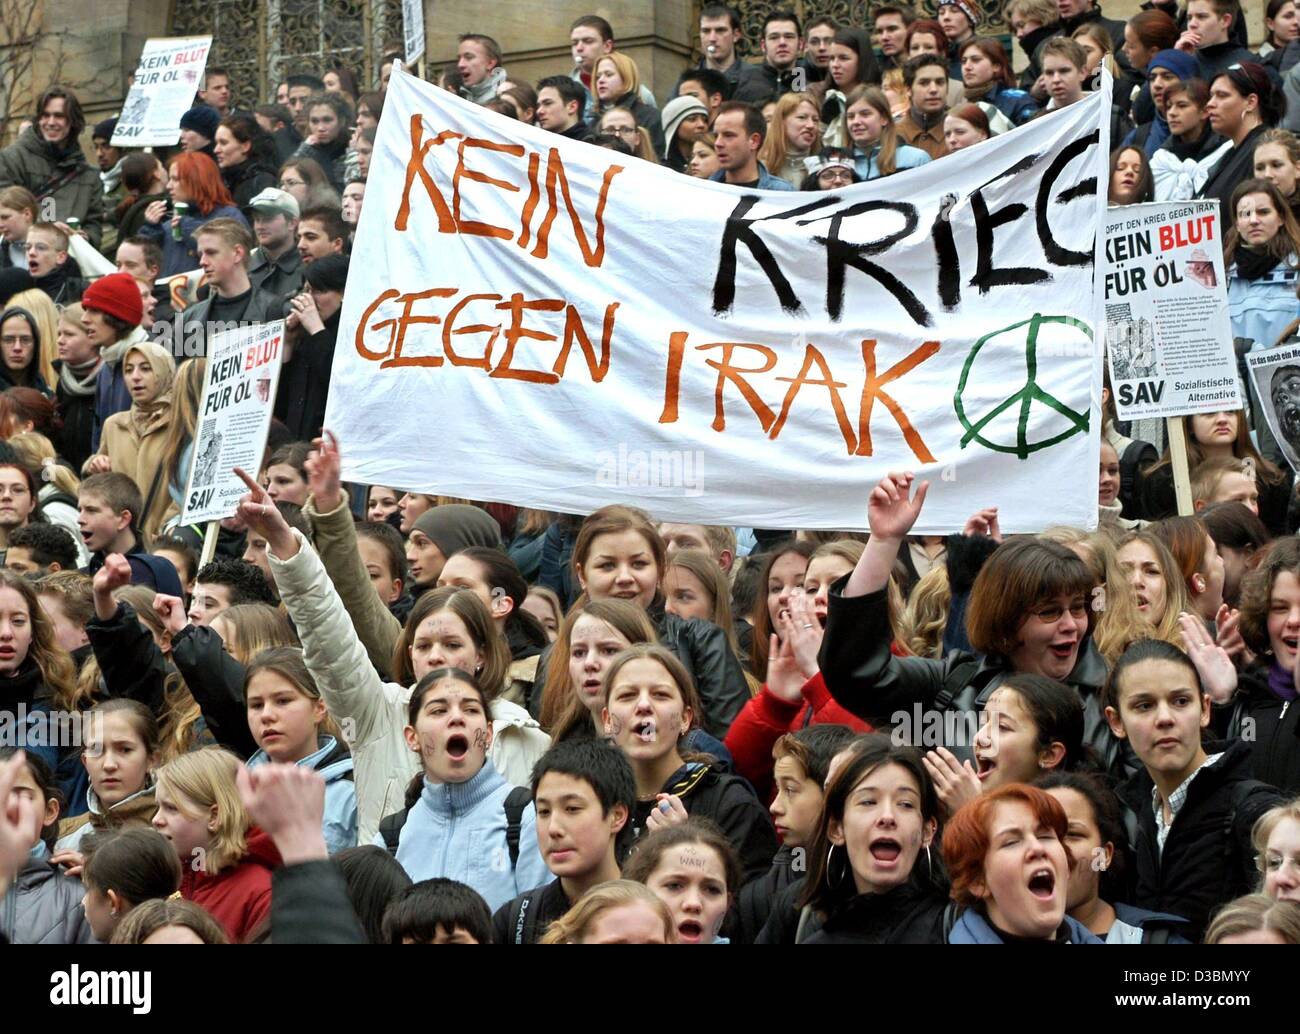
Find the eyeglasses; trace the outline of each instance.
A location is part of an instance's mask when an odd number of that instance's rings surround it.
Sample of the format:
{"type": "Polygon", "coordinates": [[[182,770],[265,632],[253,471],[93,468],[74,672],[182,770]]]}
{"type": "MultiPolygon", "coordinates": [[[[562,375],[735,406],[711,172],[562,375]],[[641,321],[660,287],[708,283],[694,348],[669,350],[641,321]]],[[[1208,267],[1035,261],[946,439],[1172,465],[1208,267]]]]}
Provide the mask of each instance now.
{"type": "Polygon", "coordinates": [[[635,137],[639,135],[639,127],[633,126],[631,127],[619,127],[603,130],[600,135],[604,137],[610,138],[618,136],[628,136],[635,137]]]}
{"type": "Polygon", "coordinates": [[[280,185],[282,190],[289,187],[297,187],[306,186],[305,181],[294,179],[283,179],[280,185]]]}
{"type": "Polygon", "coordinates": [[[818,183],[826,185],[847,185],[853,183],[853,172],[847,169],[841,168],[833,168],[824,170],[818,174],[818,183]]]}
{"type": "Polygon", "coordinates": [[[1300,876],[1300,856],[1286,857],[1274,854],[1267,855],[1257,855],[1255,860],[1260,871],[1267,873],[1278,873],[1288,866],[1292,867],[1300,876]]]}
{"type": "Polygon", "coordinates": [[[30,345],[34,343],[33,336],[11,335],[0,337],[0,345],[6,346],[19,345],[30,345]]]}
{"type": "Polygon", "coordinates": [[[54,250],[52,246],[44,243],[28,243],[26,246],[26,252],[41,254],[50,252],[54,250]]]}
{"type": "MultiPolygon", "coordinates": [[[[1047,604],[1032,612],[1033,616],[1045,624],[1051,624],[1059,621],[1067,609],[1058,604],[1047,604]]],[[[1077,618],[1087,616],[1087,606],[1085,600],[1073,600],[1068,607],[1070,615],[1077,618]]]]}

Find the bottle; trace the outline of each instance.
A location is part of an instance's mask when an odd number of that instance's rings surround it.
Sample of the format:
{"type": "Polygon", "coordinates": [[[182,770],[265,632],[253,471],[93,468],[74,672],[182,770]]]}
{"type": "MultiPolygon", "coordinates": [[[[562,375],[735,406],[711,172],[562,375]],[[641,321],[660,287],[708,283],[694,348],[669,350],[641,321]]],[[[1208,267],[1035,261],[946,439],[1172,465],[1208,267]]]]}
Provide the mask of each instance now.
{"type": "Polygon", "coordinates": [[[179,242],[183,240],[184,234],[182,223],[184,217],[188,211],[188,204],[184,202],[174,202],[174,210],[175,220],[172,226],[172,239],[179,242]]]}

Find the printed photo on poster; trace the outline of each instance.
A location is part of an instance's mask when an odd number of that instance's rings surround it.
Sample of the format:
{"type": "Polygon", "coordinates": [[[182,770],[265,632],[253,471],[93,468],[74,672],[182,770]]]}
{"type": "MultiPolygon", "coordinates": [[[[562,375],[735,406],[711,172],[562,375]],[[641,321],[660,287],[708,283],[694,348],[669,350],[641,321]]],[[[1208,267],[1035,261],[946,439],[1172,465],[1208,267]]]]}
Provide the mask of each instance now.
{"type": "Polygon", "coordinates": [[[1300,346],[1290,345],[1248,354],[1246,360],[1254,388],[1257,421],[1262,414],[1282,454],[1293,470],[1300,471],[1300,346]]]}

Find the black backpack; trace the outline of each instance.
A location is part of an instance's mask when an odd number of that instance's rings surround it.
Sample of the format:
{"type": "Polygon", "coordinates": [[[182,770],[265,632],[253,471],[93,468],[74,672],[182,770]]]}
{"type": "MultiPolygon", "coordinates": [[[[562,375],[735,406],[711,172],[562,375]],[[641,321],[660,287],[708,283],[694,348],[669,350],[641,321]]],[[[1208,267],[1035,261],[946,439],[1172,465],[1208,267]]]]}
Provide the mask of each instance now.
{"type": "MultiPolygon", "coordinates": [[[[506,837],[512,870],[517,866],[518,859],[523,815],[532,798],[531,790],[527,787],[512,787],[503,804],[507,820],[506,837]]],[[[401,831],[408,817],[410,808],[405,808],[400,811],[389,815],[380,822],[379,831],[390,854],[395,856],[398,849],[401,831]]]]}

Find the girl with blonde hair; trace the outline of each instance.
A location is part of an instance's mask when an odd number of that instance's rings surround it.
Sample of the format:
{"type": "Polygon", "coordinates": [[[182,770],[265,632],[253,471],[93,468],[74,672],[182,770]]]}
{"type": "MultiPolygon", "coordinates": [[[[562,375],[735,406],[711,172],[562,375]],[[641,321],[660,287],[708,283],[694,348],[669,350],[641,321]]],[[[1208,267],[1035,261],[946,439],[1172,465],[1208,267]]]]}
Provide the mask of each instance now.
{"type": "Polygon", "coordinates": [[[271,898],[271,870],[280,864],[279,854],[268,836],[254,826],[243,805],[235,779],[241,763],[234,754],[220,747],[207,747],[175,758],[157,771],[155,792],[158,808],[151,825],[171,842],[183,870],[179,896],[206,909],[221,925],[232,942],[243,942],[269,918],[271,898]]]}
{"type": "Polygon", "coordinates": [[[620,879],[598,885],[585,894],[561,917],[553,922],[538,943],[544,944],[670,944],[676,941],[671,914],[659,896],[641,883],[620,879]]]}

